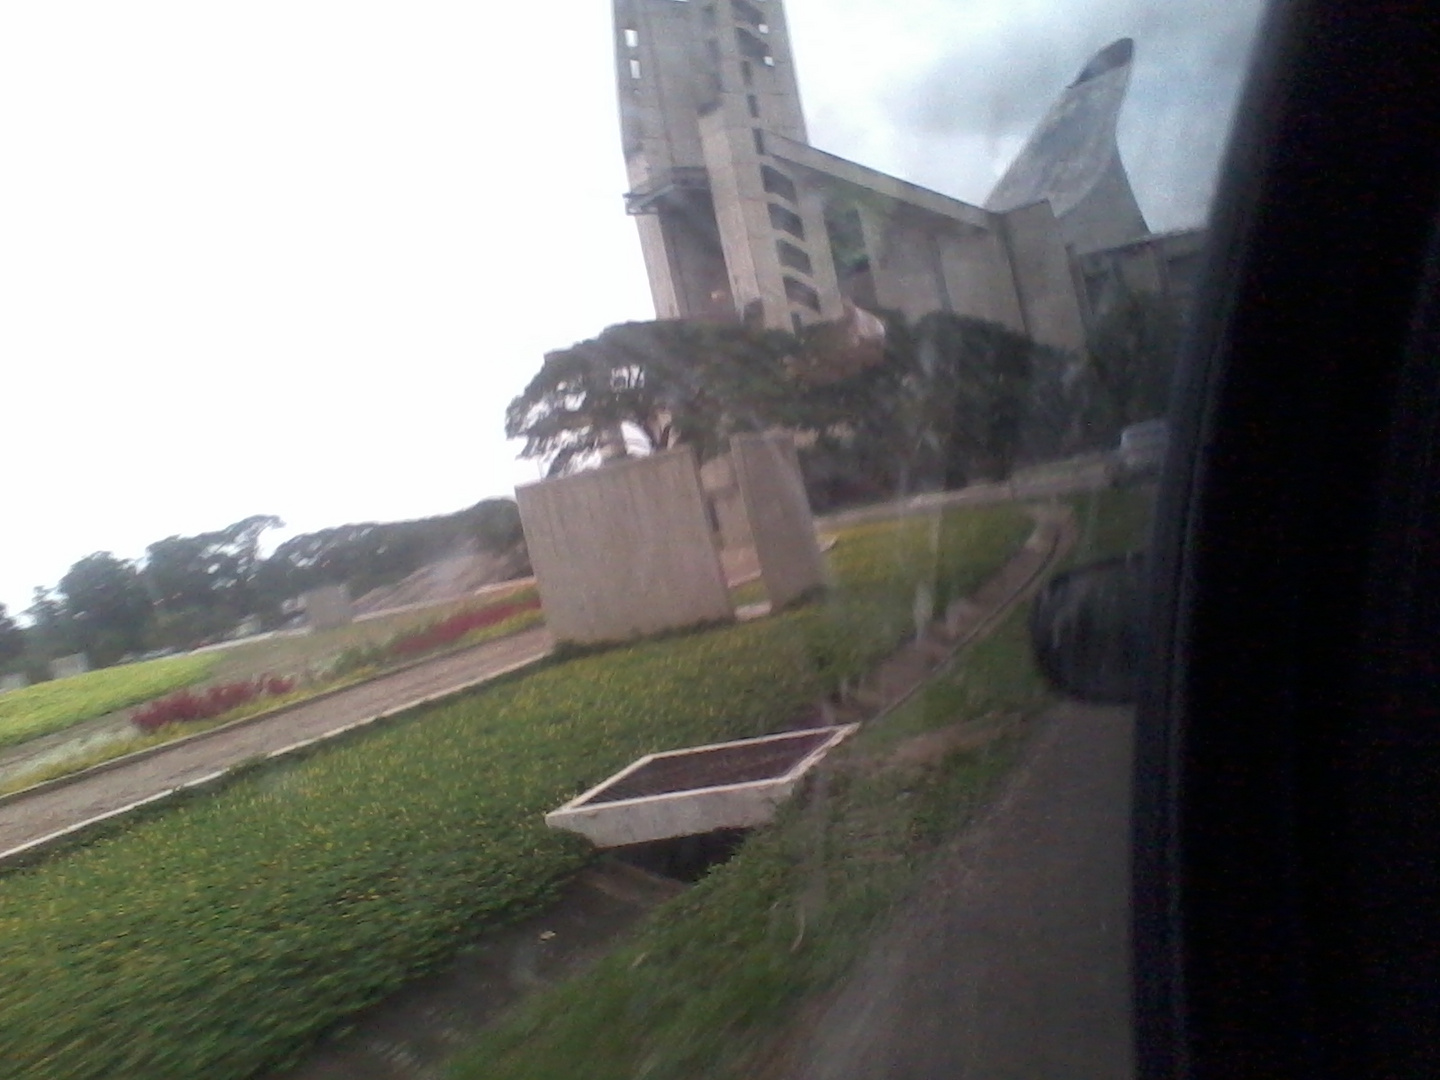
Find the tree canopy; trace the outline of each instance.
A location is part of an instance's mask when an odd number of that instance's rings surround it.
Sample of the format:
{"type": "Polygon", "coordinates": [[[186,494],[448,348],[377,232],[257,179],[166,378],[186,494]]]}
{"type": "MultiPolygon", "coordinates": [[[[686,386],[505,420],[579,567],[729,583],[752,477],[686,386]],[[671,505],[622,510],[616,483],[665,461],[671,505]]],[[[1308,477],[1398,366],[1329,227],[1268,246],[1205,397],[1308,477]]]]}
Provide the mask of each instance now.
{"type": "Polygon", "coordinates": [[[60,581],[59,588],[64,597],[65,610],[73,624],[76,641],[98,667],[110,664],[128,652],[144,650],[151,616],[151,602],[134,564],[117,558],[109,552],[97,552],[76,562],[60,581]]]}
{"type": "Polygon", "coordinates": [[[1128,291],[1094,323],[1087,342],[1091,424],[1112,441],[1125,426],[1165,414],[1184,325],[1183,312],[1173,300],[1149,291],[1128,291]]]}
{"type": "Polygon", "coordinates": [[[521,456],[546,460],[549,475],[560,475],[586,462],[626,454],[625,436],[638,437],[651,452],[683,444],[693,446],[702,460],[723,452],[728,435],[785,422],[794,403],[793,385],[786,373],[786,359],[795,353],[797,344],[792,334],[740,325],[673,320],[623,323],[608,328],[597,337],[547,354],[538,373],[507,408],[505,435],[526,440],[521,456]]]}
{"type": "Polygon", "coordinates": [[[25,648],[23,631],[13,617],[9,615],[5,605],[0,602],[0,667],[4,667],[23,655],[25,648]]]}
{"type": "Polygon", "coordinates": [[[544,459],[552,476],[625,454],[623,431],[654,451],[681,444],[693,446],[702,461],[721,453],[733,432],[780,427],[808,433],[805,462],[816,501],[889,495],[902,491],[1006,476],[1028,448],[1058,449],[1068,440],[1064,436],[1041,437],[1036,422],[1075,429],[1072,360],[1000,325],[947,312],[931,313],[913,324],[896,311],[874,315],[855,311],[836,321],[808,326],[797,336],[750,326],[674,320],[619,324],[584,342],[547,354],[538,373],[507,410],[506,435],[526,439],[522,455],[544,459]]]}
{"type": "Polygon", "coordinates": [[[222,529],[187,537],[172,536],[148,545],[142,578],[155,604],[163,635],[178,639],[167,643],[175,644],[223,631],[254,610],[257,598],[253,587],[259,560],[260,539],[267,530],[284,526],[279,517],[255,514],[222,529]]]}

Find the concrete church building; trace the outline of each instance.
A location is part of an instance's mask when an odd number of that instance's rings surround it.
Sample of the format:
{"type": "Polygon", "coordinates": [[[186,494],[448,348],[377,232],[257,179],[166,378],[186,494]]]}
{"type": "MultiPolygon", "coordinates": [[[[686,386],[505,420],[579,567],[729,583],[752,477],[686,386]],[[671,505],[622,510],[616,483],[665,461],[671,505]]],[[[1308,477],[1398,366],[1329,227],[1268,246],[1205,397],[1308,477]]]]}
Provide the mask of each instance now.
{"type": "Polygon", "coordinates": [[[1155,236],[1148,230],[1119,155],[1115,131],[1130,77],[1134,43],[1122,38],[1097,54],[1063,93],[982,207],[974,206],[816,149],[809,144],[781,0],[614,0],[617,70],[623,145],[630,185],[625,204],[636,220],[659,318],[753,319],[784,330],[840,317],[853,309],[898,309],[914,319],[939,309],[996,321],[1052,346],[1079,348],[1087,325],[1123,287],[1164,291],[1188,300],[1204,236],[1198,229],[1155,236]]]}

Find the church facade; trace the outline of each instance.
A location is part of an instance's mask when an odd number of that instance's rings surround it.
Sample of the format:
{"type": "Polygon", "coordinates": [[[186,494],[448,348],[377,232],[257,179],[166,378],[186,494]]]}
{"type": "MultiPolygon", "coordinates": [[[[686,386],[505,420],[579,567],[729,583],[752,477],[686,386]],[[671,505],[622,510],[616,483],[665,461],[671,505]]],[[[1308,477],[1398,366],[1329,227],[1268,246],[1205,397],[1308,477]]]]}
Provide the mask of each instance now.
{"type": "Polygon", "coordinates": [[[808,141],[782,2],[775,0],[614,0],[616,64],[622,138],[629,180],[626,208],[636,221],[659,318],[742,319],[793,330],[860,310],[898,310],[915,319],[936,309],[992,320],[1054,347],[1079,349],[1088,326],[1123,289],[1149,289],[1189,300],[1204,238],[1200,230],[1153,235],[1145,223],[1120,157],[1115,132],[1130,76],[1134,44],[1125,38],[1100,51],[1066,88],[982,207],[969,204],[820,150],[808,141]]]}

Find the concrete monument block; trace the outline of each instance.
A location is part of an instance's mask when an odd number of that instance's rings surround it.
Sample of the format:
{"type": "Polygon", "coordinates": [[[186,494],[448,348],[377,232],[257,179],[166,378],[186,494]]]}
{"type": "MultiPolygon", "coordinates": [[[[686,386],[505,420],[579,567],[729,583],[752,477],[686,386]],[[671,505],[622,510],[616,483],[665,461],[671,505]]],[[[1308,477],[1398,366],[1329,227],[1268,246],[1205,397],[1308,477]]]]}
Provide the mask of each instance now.
{"type": "Polygon", "coordinates": [[[687,448],[614,463],[605,467],[517,488],[517,501],[547,623],[558,641],[585,643],[622,640],[734,617],[692,452],[687,448]]]}
{"type": "Polygon", "coordinates": [[[313,630],[327,630],[350,624],[354,620],[348,589],[345,585],[333,585],[310,590],[303,594],[301,599],[306,615],[307,625],[313,630]]]}
{"type": "Polygon", "coordinates": [[[62,679],[86,673],[91,669],[88,655],[83,652],[66,656],[58,657],[50,661],[50,670],[53,678],[62,679]]]}
{"type": "Polygon", "coordinates": [[[761,571],[772,610],[777,610],[825,584],[825,570],[804,485],[793,437],[786,432],[761,435],[737,435],[731,438],[731,456],[761,571]]]}
{"type": "Polygon", "coordinates": [[[705,462],[700,469],[701,483],[714,514],[714,524],[718,530],[723,549],[749,548],[753,543],[743,502],[729,454],[705,462]]]}

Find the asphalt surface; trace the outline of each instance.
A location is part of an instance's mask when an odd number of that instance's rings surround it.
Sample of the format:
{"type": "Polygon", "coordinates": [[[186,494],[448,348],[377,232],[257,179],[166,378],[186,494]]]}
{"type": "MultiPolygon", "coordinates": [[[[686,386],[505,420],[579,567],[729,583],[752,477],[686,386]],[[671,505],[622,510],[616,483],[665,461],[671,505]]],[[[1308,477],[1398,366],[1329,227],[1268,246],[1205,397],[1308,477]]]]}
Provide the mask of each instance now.
{"type": "Polygon", "coordinates": [[[791,1047],[791,1080],[963,1080],[1076,1080],[1130,1080],[1134,1072],[1130,1041],[1128,909],[1131,712],[1065,703],[1042,715],[1024,758],[991,811],[953,842],[913,901],[902,907],[822,1013],[791,1047]]]}

